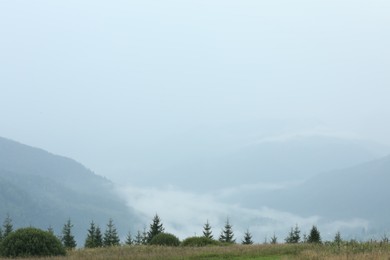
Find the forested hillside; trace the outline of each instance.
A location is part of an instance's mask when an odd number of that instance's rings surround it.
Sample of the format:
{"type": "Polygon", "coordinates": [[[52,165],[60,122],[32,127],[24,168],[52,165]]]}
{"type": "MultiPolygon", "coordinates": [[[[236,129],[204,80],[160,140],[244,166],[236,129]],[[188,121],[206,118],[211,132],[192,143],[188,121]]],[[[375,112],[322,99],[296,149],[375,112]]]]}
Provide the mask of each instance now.
{"type": "Polygon", "coordinates": [[[71,159],[51,154],[43,150],[24,145],[4,138],[0,138],[0,216],[5,217],[8,213],[12,218],[15,226],[34,226],[46,229],[51,226],[58,234],[69,217],[75,227],[75,236],[79,242],[85,237],[85,229],[92,219],[104,229],[109,218],[113,218],[119,229],[126,233],[137,221],[136,215],[116,193],[114,185],[108,180],[95,174],[79,163],[71,159]]]}

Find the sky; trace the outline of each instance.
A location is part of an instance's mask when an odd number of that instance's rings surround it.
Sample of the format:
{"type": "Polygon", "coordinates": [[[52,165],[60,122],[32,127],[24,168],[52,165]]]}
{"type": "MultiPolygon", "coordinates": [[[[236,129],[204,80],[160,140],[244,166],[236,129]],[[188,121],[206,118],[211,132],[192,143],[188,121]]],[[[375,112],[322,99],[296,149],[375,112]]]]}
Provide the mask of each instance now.
{"type": "Polygon", "coordinates": [[[214,143],[222,146],[226,140],[248,135],[247,141],[253,137],[286,134],[290,131],[325,131],[353,136],[390,145],[388,112],[390,108],[390,48],[390,2],[386,0],[358,1],[347,0],[273,1],[230,0],[196,1],[90,1],[54,1],[0,0],[0,136],[42,148],[80,161],[99,174],[114,178],[124,174],[130,176],[146,164],[159,164],[159,156],[181,158],[181,153],[192,155],[190,145],[198,153],[211,148],[211,141],[224,136],[224,141],[214,143]],[[269,126],[271,130],[263,132],[264,126],[269,126]]]}
{"type": "MultiPolygon", "coordinates": [[[[92,170],[117,182],[132,183],[138,176],[160,171],[165,165],[230,151],[247,144],[273,140],[279,141],[297,135],[318,134],[363,140],[390,147],[390,72],[390,1],[386,0],[235,0],[144,0],[140,1],[62,0],[0,0],[0,136],[45,149],[53,153],[73,158],[92,170]]],[[[211,194],[199,194],[170,187],[158,190],[151,179],[149,187],[122,186],[121,194],[127,198],[129,204],[150,219],[157,210],[170,231],[182,237],[201,232],[200,228],[207,218],[215,228],[221,228],[229,213],[234,226],[244,231],[249,220],[258,242],[275,232],[282,236],[294,223],[306,228],[321,220],[320,216],[299,216],[269,208],[252,209],[226,202],[211,194]]],[[[364,219],[348,219],[320,224],[333,233],[342,228],[359,230],[367,225],[364,219]]]]}

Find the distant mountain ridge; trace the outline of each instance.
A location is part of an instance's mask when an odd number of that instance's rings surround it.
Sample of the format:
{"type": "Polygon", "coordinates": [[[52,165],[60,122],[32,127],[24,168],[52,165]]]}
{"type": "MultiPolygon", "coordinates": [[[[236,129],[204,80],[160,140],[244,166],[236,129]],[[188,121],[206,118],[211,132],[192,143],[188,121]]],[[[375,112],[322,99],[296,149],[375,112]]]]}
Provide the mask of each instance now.
{"type": "Polygon", "coordinates": [[[331,171],[319,174],[303,182],[284,189],[280,189],[268,191],[251,190],[246,191],[244,190],[236,196],[235,201],[253,209],[265,206],[279,210],[289,212],[303,217],[318,216],[320,223],[328,223],[336,221],[342,221],[346,223],[351,220],[358,219],[368,222],[368,230],[364,230],[365,233],[359,234],[355,233],[352,235],[360,235],[366,239],[373,235],[379,236],[390,232],[390,209],[388,206],[388,201],[390,197],[390,155],[385,157],[356,165],[351,167],[331,171]]]}
{"type": "Polygon", "coordinates": [[[368,149],[362,141],[345,139],[329,136],[314,135],[312,136],[299,136],[285,140],[279,141],[266,141],[245,146],[230,153],[221,156],[217,154],[206,159],[191,162],[166,170],[158,182],[168,184],[173,183],[182,187],[201,190],[226,188],[241,185],[265,182],[269,183],[276,182],[282,182],[301,181],[317,175],[318,174],[336,169],[341,169],[378,158],[368,149]],[[187,182],[188,178],[192,178],[191,182],[187,182]]]}
{"type": "Polygon", "coordinates": [[[34,226],[46,229],[50,226],[54,229],[55,233],[59,234],[65,221],[70,217],[74,226],[75,235],[79,243],[83,243],[90,221],[93,220],[104,230],[109,218],[113,219],[119,231],[124,236],[138,221],[135,211],[131,210],[126,204],[116,193],[113,183],[106,179],[93,173],[81,164],[71,159],[49,153],[41,149],[36,148],[0,137],[0,220],[9,214],[13,220],[15,226],[34,226]]]}

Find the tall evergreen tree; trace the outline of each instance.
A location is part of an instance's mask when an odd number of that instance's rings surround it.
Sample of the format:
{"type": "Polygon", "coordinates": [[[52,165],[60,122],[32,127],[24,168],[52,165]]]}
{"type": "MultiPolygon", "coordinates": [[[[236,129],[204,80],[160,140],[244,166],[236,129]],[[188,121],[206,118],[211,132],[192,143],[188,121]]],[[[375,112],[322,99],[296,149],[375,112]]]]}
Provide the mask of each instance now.
{"type": "Polygon", "coordinates": [[[8,236],[13,230],[13,226],[11,217],[10,217],[8,213],[6,217],[6,218],[3,223],[3,228],[2,237],[4,238],[8,236]]]}
{"type": "Polygon", "coordinates": [[[242,244],[245,245],[249,245],[253,244],[252,237],[252,236],[248,229],[247,230],[244,235],[244,239],[242,240],[242,244]]]}
{"type": "Polygon", "coordinates": [[[158,215],[156,214],[153,219],[152,223],[150,224],[150,228],[147,234],[147,243],[151,243],[150,242],[153,238],[155,236],[159,234],[164,232],[163,224],[162,223],[158,215]]]}
{"type": "Polygon", "coordinates": [[[275,234],[275,232],[272,237],[270,239],[270,243],[273,244],[277,244],[277,238],[275,234]]]}
{"type": "Polygon", "coordinates": [[[210,226],[208,219],[206,223],[203,227],[203,236],[210,239],[213,239],[213,237],[211,229],[212,228],[211,225],[210,226]]]}
{"type": "Polygon", "coordinates": [[[219,239],[219,241],[229,243],[235,243],[234,234],[232,229],[232,225],[229,223],[229,219],[227,217],[227,220],[225,224],[224,228],[221,232],[219,239]]]}
{"type": "Polygon", "coordinates": [[[321,243],[321,238],[320,233],[317,228],[316,226],[312,226],[312,228],[308,237],[307,238],[307,242],[310,243],[321,243]]]}
{"type": "Polygon", "coordinates": [[[133,245],[134,244],[134,240],[133,239],[130,231],[129,231],[126,238],[125,244],[129,245],[133,245]]]}
{"type": "Polygon", "coordinates": [[[340,232],[338,231],[335,236],[334,238],[334,242],[339,248],[342,242],[342,240],[340,232]]]}
{"type": "Polygon", "coordinates": [[[96,226],[95,239],[96,248],[97,247],[102,247],[103,245],[103,236],[101,230],[99,226],[96,226]]]}
{"type": "Polygon", "coordinates": [[[142,234],[142,245],[147,245],[148,243],[148,232],[146,231],[146,227],[144,226],[142,234]]]}
{"type": "Polygon", "coordinates": [[[139,231],[138,229],[137,234],[135,238],[134,242],[136,245],[140,245],[143,244],[143,236],[140,230],[139,231]]]}
{"type": "Polygon", "coordinates": [[[72,230],[73,224],[71,224],[71,220],[69,218],[68,220],[64,225],[62,231],[62,235],[61,240],[65,248],[70,249],[74,249],[77,245],[71,230],[72,230]]]}
{"type": "Polygon", "coordinates": [[[99,227],[95,225],[94,221],[93,220],[90,224],[90,227],[87,232],[87,238],[86,238],[84,246],[87,248],[92,248],[101,247],[102,245],[102,237],[101,232],[99,227]]]}
{"type": "Polygon", "coordinates": [[[106,230],[104,234],[103,241],[103,245],[106,246],[119,246],[120,242],[119,235],[118,237],[117,231],[114,224],[112,219],[110,218],[108,223],[107,226],[106,230]]]}
{"type": "Polygon", "coordinates": [[[296,228],[291,228],[291,230],[289,234],[286,239],[285,238],[286,243],[299,243],[300,239],[300,230],[297,224],[295,227],[296,228]]]}

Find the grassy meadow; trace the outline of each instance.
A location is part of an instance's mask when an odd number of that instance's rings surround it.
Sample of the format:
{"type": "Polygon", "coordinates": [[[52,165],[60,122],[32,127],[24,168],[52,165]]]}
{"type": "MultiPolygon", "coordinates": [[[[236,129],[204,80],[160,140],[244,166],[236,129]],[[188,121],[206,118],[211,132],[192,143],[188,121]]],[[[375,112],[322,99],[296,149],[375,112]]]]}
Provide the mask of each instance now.
{"type": "MultiPolygon", "coordinates": [[[[319,245],[307,244],[288,244],[266,245],[241,245],[219,246],[193,247],[176,247],[154,246],[125,246],[89,249],[80,249],[69,251],[65,257],[54,257],[50,259],[67,260],[73,260],[84,259],[88,260],[103,259],[141,259],[149,260],[158,259],[209,259],[213,260],[224,259],[231,259],[244,260],[249,259],[272,260],[297,259],[329,259],[342,260],[346,259],[377,260],[390,260],[390,245],[386,243],[373,242],[361,243],[354,243],[348,242],[339,246],[332,244],[319,245]]],[[[36,259],[48,259],[46,258],[33,258],[36,259]]]]}

